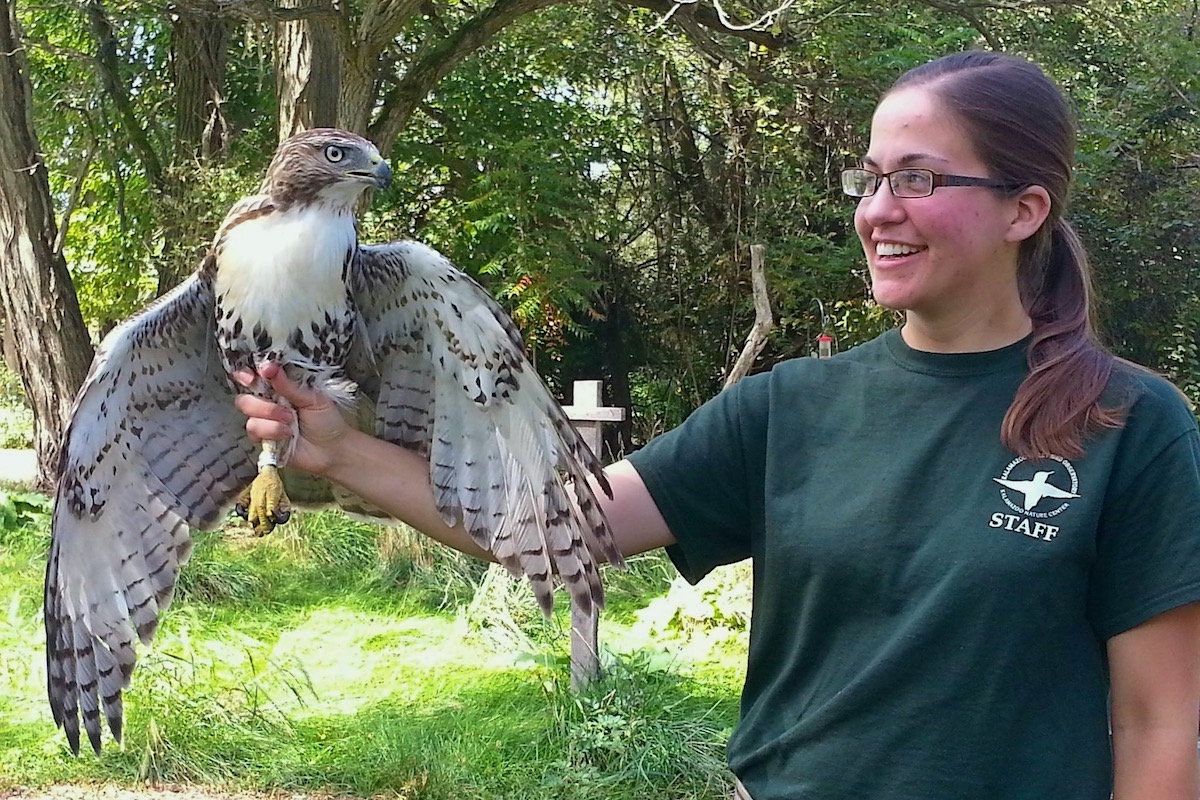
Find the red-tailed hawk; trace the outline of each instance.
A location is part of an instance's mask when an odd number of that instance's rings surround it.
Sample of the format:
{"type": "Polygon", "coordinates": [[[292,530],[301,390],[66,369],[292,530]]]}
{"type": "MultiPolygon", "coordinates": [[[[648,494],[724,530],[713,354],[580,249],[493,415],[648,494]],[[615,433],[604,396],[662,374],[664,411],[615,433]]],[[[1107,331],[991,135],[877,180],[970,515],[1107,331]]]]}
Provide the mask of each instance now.
{"type": "MultiPolygon", "coordinates": [[[[259,454],[245,433],[245,418],[235,409],[231,370],[281,362],[292,377],[331,395],[376,435],[427,456],[437,506],[447,523],[462,522],[475,540],[515,574],[527,574],[543,610],[551,609],[553,575],[560,576],[575,603],[588,607],[604,598],[592,547],[614,564],[622,561],[586,477],[590,473],[607,492],[600,466],[535,373],[513,322],[481,287],[434,250],[413,241],[368,246],[358,242],[353,208],[366,188],[387,186],[392,174],[376,148],[362,137],[328,128],[301,133],[280,145],[258,194],[235,203],[195,275],[105,337],[76,403],[64,444],[45,587],[48,691],[53,717],[78,753],[80,715],[94,750],[101,751],[101,712],[118,742],[122,731],[122,696],[135,666],[135,638],[149,644],[191,549],[190,528],[216,528],[253,481],[249,517],[261,533],[286,518],[289,508],[270,445],[259,454]]],[[[270,393],[262,380],[252,391],[270,393]]]]}

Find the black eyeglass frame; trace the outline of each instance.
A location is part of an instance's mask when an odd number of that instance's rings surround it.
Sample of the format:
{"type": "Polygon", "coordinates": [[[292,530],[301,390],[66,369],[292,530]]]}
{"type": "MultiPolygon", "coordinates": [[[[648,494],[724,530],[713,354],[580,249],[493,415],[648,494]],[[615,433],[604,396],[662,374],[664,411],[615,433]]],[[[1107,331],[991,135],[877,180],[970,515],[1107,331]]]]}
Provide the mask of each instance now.
{"type": "Polygon", "coordinates": [[[916,199],[931,196],[936,189],[945,186],[968,186],[992,188],[1010,191],[1017,189],[1020,185],[984,178],[939,173],[925,168],[902,168],[886,173],[878,173],[862,167],[844,169],[841,173],[843,194],[858,199],[874,195],[886,179],[894,196],[904,199],[916,199]],[[917,195],[898,194],[890,176],[905,172],[916,172],[928,174],[930,178],[930,190],[927,194],[917,195]],[[855,194],[848,191],[847,175],[859,176],[864,174],[874,176],[874,184],[870,191],[863,194],[855,194]]]}

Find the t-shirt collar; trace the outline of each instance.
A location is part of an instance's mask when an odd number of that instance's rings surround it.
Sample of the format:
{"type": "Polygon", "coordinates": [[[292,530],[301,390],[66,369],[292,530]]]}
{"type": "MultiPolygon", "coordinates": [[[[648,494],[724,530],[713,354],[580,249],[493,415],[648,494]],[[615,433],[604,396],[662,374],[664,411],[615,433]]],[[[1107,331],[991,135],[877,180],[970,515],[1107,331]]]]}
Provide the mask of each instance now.
{"type": "Polygon", "coordinates": [[[980,352],[942,353],[917,350],[909,346],[904,340],[898,327],[887,332],[883,337],[888,350],[900,366],[911,371],[933,375],[962,376],[980,375],[1027,368],[1027,350],[1032,338],[1031,334],[1014,343],[998,349],[980,352]]]}

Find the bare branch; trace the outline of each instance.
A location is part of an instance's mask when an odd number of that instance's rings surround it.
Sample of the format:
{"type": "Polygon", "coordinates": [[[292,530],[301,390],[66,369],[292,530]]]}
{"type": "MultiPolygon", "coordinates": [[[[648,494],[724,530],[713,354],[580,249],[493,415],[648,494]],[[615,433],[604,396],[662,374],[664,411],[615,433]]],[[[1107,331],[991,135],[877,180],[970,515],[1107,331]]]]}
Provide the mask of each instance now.
{"type": "MultiPolygon", "coordinates": [[[[777,7],[764,13],[757,19],[752,22],[745,23],[735,22],[727,13],[719,0],[712,0],[713,6],[718,18],[725,29],[731,32],[739,32],[762,29],[770,25],[794,5],[795,0],[785,0],[777,7]]],[[[661,27],[682,7],[690,5],[697,5],[700,0],[674,0],[674,5],[651,30],[661,27]]]]}
{"type": "Polygon", "coordinates": [[[755,320],[741,352],[725,381],[724,388],[728,388],[747,375],[767,342],[767,336],[774,326],[773,314],[771,309],[765,274],[765,246],[760,244],[750,245],[752,286],[755,310],[755,320]]]}
{"type": "MultiPolygon", "coordinates": [[[[794,36],[776,34],[750,27],[745,22],[734,19],[722,8],[719,12],[713,8],[699,4],[698,0],[684,0],[680,3],[675,0],[626,0],[629,6],[646,8],[668,18],[674,15],[686,15],[700,25],[739,38],[758,44],[769,49],[782,49],[795,44],[797,40],[794,36]]],[[[789,4],[795,0],[784,0],[789,4]]]]}

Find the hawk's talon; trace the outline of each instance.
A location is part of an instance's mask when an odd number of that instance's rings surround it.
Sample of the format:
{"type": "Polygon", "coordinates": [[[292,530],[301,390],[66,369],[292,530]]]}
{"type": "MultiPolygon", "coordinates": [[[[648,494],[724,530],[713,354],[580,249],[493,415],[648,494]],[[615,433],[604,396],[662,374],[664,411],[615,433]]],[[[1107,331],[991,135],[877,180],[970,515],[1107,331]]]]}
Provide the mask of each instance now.
{"type": "Polygon", "coordinates": [[[254,480],[249,489],[249,512],[248,519],[256,535],[264,536],[272,532],[275,527],[288,521],[291,515],[291,505],[277,467],[271,466],[264,466],[254,480]]]}
{"type": "Polygon", "coordinates": [[[248,520],[251,503],[251,488],[249,484],[241,493],[235,502],[234,509],[235,513],[244,520],[248,520]]]}

